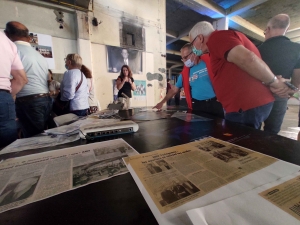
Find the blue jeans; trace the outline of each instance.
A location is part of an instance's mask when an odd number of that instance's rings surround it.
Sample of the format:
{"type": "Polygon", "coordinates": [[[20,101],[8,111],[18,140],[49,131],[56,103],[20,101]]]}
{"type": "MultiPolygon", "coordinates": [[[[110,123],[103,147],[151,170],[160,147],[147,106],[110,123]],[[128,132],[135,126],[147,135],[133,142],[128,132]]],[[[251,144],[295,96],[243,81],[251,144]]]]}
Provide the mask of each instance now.
{"type": "Polygon", "coordinates": [[[78,116],[87,116],[88,114],[88,109],[84,109],[82,110],[77,110],[69,112],[72,113],[78,116]]]}
{"type": "Polygon", "coordinates": [[[226,120],[238,123],[255,128],[256,129],[260,129],[262,122],[266,120],[269,115],[273,105],[273,101],[271,103],[251,109],[244,111],[240,110],[239,112],[225,113],[225,118],[226,120]]]}
{"type": "Polygon", "coordinates": [[[50,115],[51,110],[52,106],[52,101],[51,97],[47,96],[45,97],[35,98],[30,100],[24,101],[16,99],[16,110],[17,116],[19,120],[23,136],[26,138],[31,137],[35,135],[43,132],[46,128],[47,122],[50,115]]]}
{"type": "Polygon", "coordinates": [[[264,122],[264,131],[270,132],[271,133],[276,134],[280,131],[283,120],[287,109],[287,103],[288,99],[286,98],[280,98],[276,96],[273,97],[275,97],[275,101],[270,114],[266,120],[264,122]]]}
{"type": "Polygon", "coordinates": [[[11,143],[17,139],[17,128],[15,118],[16,120],[15,104],[13,99],[10,93],[5,92],[1,91],[0,94],[0,148],[1,148],[11,143]]]}

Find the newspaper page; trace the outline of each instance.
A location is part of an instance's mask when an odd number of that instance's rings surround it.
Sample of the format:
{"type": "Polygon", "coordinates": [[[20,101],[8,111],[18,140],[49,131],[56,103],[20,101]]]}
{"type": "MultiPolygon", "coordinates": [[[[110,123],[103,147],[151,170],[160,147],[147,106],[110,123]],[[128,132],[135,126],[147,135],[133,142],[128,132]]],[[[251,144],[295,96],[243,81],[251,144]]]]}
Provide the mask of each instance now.
{"type": "Polygon", "coordinates": [[[290,225],[295,224],[300,224],[299,217],[299,182],[300,172],[297,172],[253,189],[226,199],[200,208],[195,208],[187,211],[187,214],[194,225],[241,225],[266,224],[279,225],[288,224],[290,225]],[[286,210],[276,205],[278,203],[284,205],[286,210]],[[277,203],[274,205],[274,202],[269,200],[270,198],[274,198],[277,203]],[[276,198],[275,194],[281,192],[276,198]],[[292,196],[296,199],[291,200],[292,196]],[[284,202],[291,202],[287,204],[284,202]]]}
{"type": "Polygon", "coordinates": [[[125,158],[124,161],[132,167],[158,209],[160,213],[164,213],[186,203],[202,196],[229,183],[239,179],[251,173],[261,169],[277,161],[277,159],[264,155],[242,147],[213,138],[208,138],[202,140],[161,150],[125,158]]]}
{"type": "Polygon", "coordinates": [[[128,172],[122,158],[139,154],[135,150],[122,139],[116,139],[114,140],[96,143],[69,148],[46,152],[17,158],[8,159],[0,163],[0,212],[2,212],[37,201],[77,188],[122,174],[128,172]]]}
{"type": "Polygon", "coordinates": [[[80,139],[80,135],[78,134],[74,134],[72,135],[47,135],[35,137],[18,139],[0,151],[0,155],[10,153],[22,151],[48,147],[73,142],[80,139]]]}
{"type": "Polygon", "coordinates": [[[260,197],[261,196],[292,216],[299,220],[299,225],[300,223],[300,176],[297,176],[297,177],[287,181],[279,185],[264,191],[260,193],[260,197]]]}

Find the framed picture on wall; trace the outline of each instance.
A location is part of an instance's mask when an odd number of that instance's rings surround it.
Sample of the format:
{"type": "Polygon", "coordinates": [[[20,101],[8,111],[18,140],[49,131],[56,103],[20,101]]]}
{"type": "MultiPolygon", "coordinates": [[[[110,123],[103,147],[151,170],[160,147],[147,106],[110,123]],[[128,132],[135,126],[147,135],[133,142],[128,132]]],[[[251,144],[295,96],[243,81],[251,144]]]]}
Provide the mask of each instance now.
{"type": "Polygon", "coordinates": [[[131,49],[112,46],[106,46],[107,50],[107,68],[108,72],[113,73],[120,73],[121,67],[124,65],[128,65],[131,70],[133,74],[141,74],[142,72],[142,51],[135,50],[131,49]]]}

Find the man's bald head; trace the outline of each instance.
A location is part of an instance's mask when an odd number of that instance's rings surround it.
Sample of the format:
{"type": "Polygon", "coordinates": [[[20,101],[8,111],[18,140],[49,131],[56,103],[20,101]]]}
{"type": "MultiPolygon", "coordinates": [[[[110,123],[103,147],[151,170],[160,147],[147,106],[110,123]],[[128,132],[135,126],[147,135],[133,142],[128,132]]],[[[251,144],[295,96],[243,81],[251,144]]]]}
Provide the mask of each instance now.
{"type": "Polygon", "coordinates": [[[286,14],[278,14],[270,19],[267,25],[267,27],[264,33],[265,33],[265,38],[266,40],[272,37],[280,36],[285,35],[286,32],[289,27],[290,23],[290,19],[288,15],[286,14]]]}
{"type": "Polygon", "coordinates": [[[29,42],[29,31],[27,27],[21,23],[20,23],[16,21],[11,21],[6,24],[6,26],[5,31],[4,31],[8,38],[12,41],[24,41],[29,42]]]}
{"type": "Polygon", "coordinates": [[[286,14],[279,14],[275,16],[269,20],[268,25],[273,29],[284,29],[286,31],[288,28],[290,24],[290,19],[288,15],[286,14]]]}

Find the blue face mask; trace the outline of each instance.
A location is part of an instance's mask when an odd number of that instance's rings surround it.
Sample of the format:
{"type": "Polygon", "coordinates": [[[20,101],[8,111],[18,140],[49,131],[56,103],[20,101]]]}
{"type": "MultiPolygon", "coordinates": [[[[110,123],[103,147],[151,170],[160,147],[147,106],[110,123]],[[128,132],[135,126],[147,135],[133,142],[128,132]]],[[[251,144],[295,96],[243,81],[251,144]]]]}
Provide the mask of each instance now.
{"type": "Polygon", "coordinates": [[[193,63],[195,62],[191,61],[191,59],[188,59],[188,60],[184,62],[185,66],[190,68],[191,67],[195,64],[193,63]]]}
{"type": "Polygon", "coordinates": [[[203,54],[202,50],[201,49],[199,50],[197,49],[193,46],[192,50],[195,55],[200,56],[203,54]]]}

